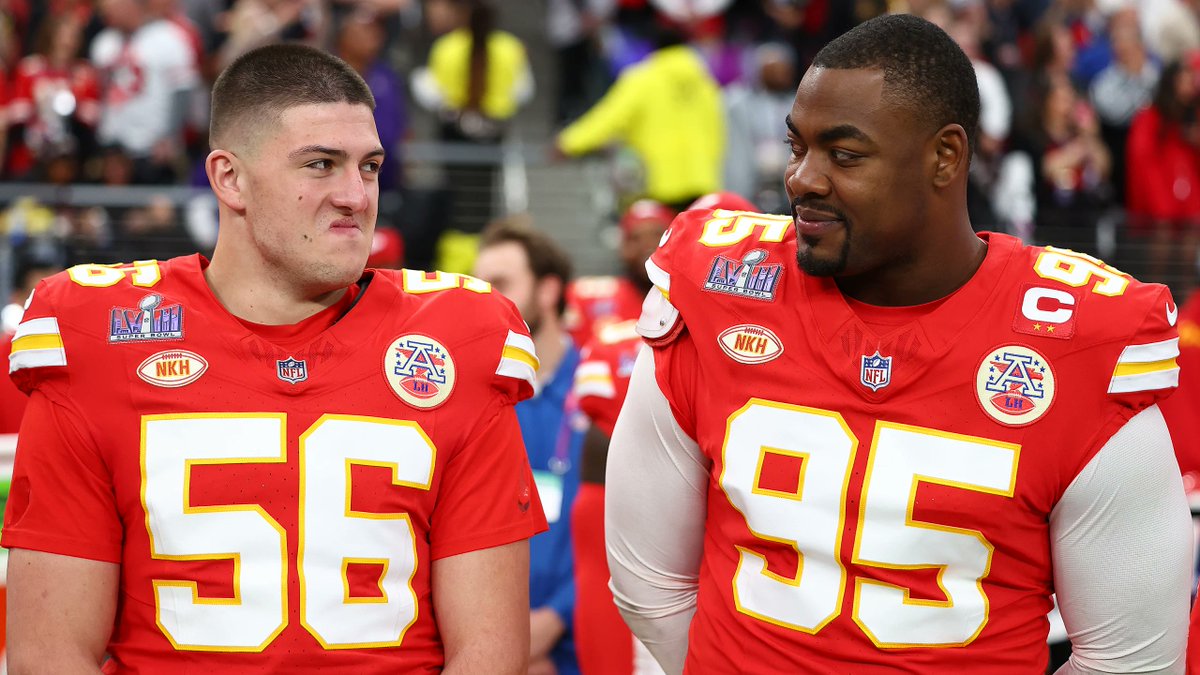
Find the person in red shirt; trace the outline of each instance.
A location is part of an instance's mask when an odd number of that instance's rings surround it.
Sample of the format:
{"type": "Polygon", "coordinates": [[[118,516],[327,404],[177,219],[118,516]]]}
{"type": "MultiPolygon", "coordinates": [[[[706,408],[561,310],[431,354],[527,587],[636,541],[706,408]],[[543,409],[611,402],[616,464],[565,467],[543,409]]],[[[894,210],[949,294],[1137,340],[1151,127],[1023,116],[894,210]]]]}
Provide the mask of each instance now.
{"type": "Polygon", "coordinates": [[[525,673],[528,655],[528,538],[546,528],[512,405],[531,395],[538,360],[517,309],[476,278],[418,271],[364,270],[378,209],[378,172],[384,153],[375,130],[370,89],[350,67],[322,51],[299,45],[273,45],[249,52],[231,64],[215,83],[207,173],[219,205],[220,231],[212,261],[198,255],[119,266],[79,265],[39,283],[12,343],[10,376],[31,397],[19,435],[13,482],[0,543],[10,549],[8,663],[12,672],[197,673],[317,671],[335,673],[525,673]]]}
{"type": "Polygon", "coordinates": [[[1200,54],[1164,67],[1151,105],[1136,114],[1131,123],[1126,149],[1126,204],[1132,232],[1150,237],[1148,275],[1157,280],[1179,280],[1185,292],[1195,283],[1195,263],[1200,242],[1200,126],[1195,119],[1200,106],[1200,54]]]}
{"type": "Polygon", "coordinates": [[[94,131],[100,117],[99,82],[95,69],[84,59],[78,57],[82,44],[83,26],[73,15],[49,16],[42,25],[36,53],[21,59],[15,67],[9,111],[10,136],[13,140],[8,168],[10,175],[36,179],[45,173],[47,162],[64,157],[78,161],[90,152],[94,143],[94,131]]]}
{"type": "Polygon", "coordinates": [[[967,212],[967,172],[978,131],[979,97],[970,60],[940,28],[912,15],[885,15],[863,23],[826,45],[803,77],[787,122],[791,155],[785,176],[790,216],[692,211],[679,215],[646,266],[655,285],[638,325],[650,345],[634,366],[626,402],[613,434],[606,474],[606,539],[615,601],[629,625],[669,673],[1045,673],[1050,597],[1055,593],[1074,651],[1060,672],[1183,672],[1192,557],[1192,525],[1159,401],[1171,393],[1179,377],[1175,305],[1166,286],[1141,283],[1091,257],[1052,247],[1032,247],[1009,235],[973,232],[967,212]]]}
{"type": "Polygon", "coordinates": [[[620,234],[619,256],[626,272],[621,276],[594,276],[577,278],[567,287],[567,312],[565,318],[568,330],[577,345],[584,345],[608,324],[637,318],[643,298],[651,286],[643,266],[676,212],[658,202],[644,198],[635,202],[628,208],[619,221],[620,234]]]}
{"type": "MultiPolygon", "coordinates": [[[[609,442],[628,388],[633,365],[644,343],[635,329],[636,320],[607,323],[582,349],[581,363],[576,372],[574,390],[581,410],[592,422],[584,441],[580,490],[571,512],[574,541],[576,590],[577,596],[575,608],[576,644],[580,666],[584,673],[623,674],[657,672],[657,667],[620,618],[608,587],[609,574],[604,545],[604,474],[609,442]]],[[[717,192],[700,197],[686,209],[756,211],[755,205],[735,193],[717,192]]]]}

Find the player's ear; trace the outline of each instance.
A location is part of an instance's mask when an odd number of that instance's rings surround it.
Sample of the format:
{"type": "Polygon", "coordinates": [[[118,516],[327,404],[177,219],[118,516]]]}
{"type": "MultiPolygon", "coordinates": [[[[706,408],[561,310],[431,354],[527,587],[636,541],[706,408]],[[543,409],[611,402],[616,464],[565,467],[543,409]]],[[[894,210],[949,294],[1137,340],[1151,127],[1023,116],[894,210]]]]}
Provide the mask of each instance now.
{"type": "Polygon", "coordinates": [[[966,133],[962,126],[954,123],[942,127],[934,137],[935,162],[934,166],[933,181],[934,187],[943,188],[951,184],[961,175],[965,175],[969,168],[970,150],[966,133]]]}
{"type": "Polygon", "coordinates": [[[243,188],[243,180],[241,180],[241,166],[236,155],[226,150],[219,149],[211,151],[205,161],[206,173],[213,191],[219,202],[236,212],[245,212],[245,200],[242,192],[243,188]]]}

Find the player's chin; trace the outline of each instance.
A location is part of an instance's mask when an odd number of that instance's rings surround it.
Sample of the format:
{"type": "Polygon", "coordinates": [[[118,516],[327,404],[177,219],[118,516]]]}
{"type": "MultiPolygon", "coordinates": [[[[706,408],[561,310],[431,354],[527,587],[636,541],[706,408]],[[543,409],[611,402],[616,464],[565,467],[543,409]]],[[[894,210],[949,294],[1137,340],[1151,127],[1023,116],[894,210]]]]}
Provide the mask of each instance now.
{"type": "Polygon", "coordinates": [[[797,242],[797,262],[802,271],[811,276],[833,276],[839,274],[844,270],[846,262],[840,241],[834,242],[830,236],[818,237],[800,236],[797,242]]]}

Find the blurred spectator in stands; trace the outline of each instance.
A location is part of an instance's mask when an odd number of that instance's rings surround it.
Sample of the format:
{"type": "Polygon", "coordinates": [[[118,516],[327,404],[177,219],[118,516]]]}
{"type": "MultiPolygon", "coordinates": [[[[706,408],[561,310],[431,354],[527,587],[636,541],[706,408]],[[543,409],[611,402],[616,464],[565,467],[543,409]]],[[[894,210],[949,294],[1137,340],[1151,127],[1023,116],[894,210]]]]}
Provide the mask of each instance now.
{"type": "Polygon", "coordinates": [[[1001,219],[993,205],[993,191],[1007,148],[1007,144],[1012,125],[1012,102],[1000,72],[985,56],[981,47],[981,26],[977,18],[967,14],[951,15],[947,13],[944,25],[939,23],[970,58],[976,77],[981,101],[979,133],[974,156],[971,161],[968,185],[968,206],[972,225],[978,230],[1003,230],[1001,219]]]}
{"type": "Polygon", "coordinates": [[[790,155],[790,149],[779,140],[778,126],[791,110],[798,81],[794,54],[788,46],[780,43],[768,43],[757,48],[754,53],[755,68],[749,81],[729,87],[723,92],[728,131],[723,174],[725,189],[755,200],[766,212],[783,213],[789,210],[780,179],[790,155]]]}
{"type": "Polygon", "coordinates": [[[1129,128],[1135,113],[1150,102],[1159,76],[1159,68],[1147,52],[1142,41],[1137,11],[1134,6],[1115,11],[1109,18],[1108,37],[1113,53],[1113,62],[1094,78],[1089,89],[1090,99],[1100,121],[1102,138],[1112,154],[1112,180],[1115,202],[1124,204],[1125,182],[1125,155],[1129,128]]]}
{"type": "Polygon", "coordinates": [[[1096,222],[1111,202],[1111,188],[1109,181],[1111,157],[1100,136],[1098,122],[1089,102],[1079,95],[1065,75],[1059,74],[1049,78],[1039,90],[1035,104],[1039,113],[1025,136],[1025,149],[1034,160],[1036,205],[1037,209],[1035,237],[1039,243],[1048,243],[1091,253],[1096,251],[1096,222]]]}
{"type": "Polygon", "coordinates": [[[1194,0],[1140,0],[1136,4],[1139,12],[1146,43],[1163,64],[1183,59],[1189,51],[1200,49],[1200,17],[1194,0]]]}
{"type": "Polygon", "coordinates": [[[0,331],[11,335],[16,329],[24,313],[24,304],[40,281],[64,269],[54,254],[47,256],[17,252],[15,256],[17,259],[11,283],[11,290],[7,303],[0,311],[0,331]]]}
{"type": "Polygon", "coordinates": [[[535,396],[515,406],[530,465],[550,530],[530,539],[530,658],[529,675],[578,675],[572,626],[575,601],[575,586],[570,513],[579,487],[580,452],[586,424],[570,391],[581,354],[562,324],[566,286],[571,275],[568,255],[552,239],[520,219],[512,218],[495,222],[484,231],[473,273],[515,304],[529,328],[539,358],[535,396]]]}
{"type": "Polygon", "coordinates": [[[884,3],[862,0],[762,0],[762,6],[771,27],[770,38],[791,45],[798,59],[796,72],[801,74],[805,72],[818,51],[832,39],[857,24],[881,13],[886,7],[884,3]]]}
{"type": "Polygon", "coordinates": [[[19,59],[26,53],[28,46],[29,29],[31,22],[33,9],[30,4],[30,0],[0,0],[0,71],[6,72],[10,70],[19,59]]]}
{"type": "Polygon", "coordinates": [[[120,148],[134,160],[134,183],[168,183],[175,180],[184,149],[183,129],[192,90],[199,82],[189,35],[175,24],[152,13],[149,0],[100,0],[101,11],[108,27],[97,36],[91,46],[91,60],[102,71],[102,114],[98,134],[99,143],[120,148]]]}
{"type": "Polygon", "coordinates": [[[35,53],[22,59],[16,66],[8,108],[9,138],[8,175],[17,180],[49,180],[46,169],[49,159],[74,158],[77,163],[93,153],[96,126],[100,119],[99,84],[95,70],[87,61],[80,58],[82,27],[73,16],[53,16],[42,23],[35,53]]]}
{"type": "Polygon", "coordinates": [[[495,9],[490,0],[433,0],[451,5],[450,10],[439,10],[449,22],[453,16],[461,26],[436,39],[431,49],[427,66],[414,71],[412,82],[414,96],[423,107],[437,112],[441,120],[440,139],[444,142],[475,145],[465,148],[467,155],[447,164],[446,178],[452,197],[451,222],[439,239],[436,266],[444,271],[465,272],[471,269],[480,231],[493,217],[499,161],[497,147],[503,139],[512,118],[533,95],[533,80],[524,45],[513,35],[495,28],[495,9]]]}
{"type": "Polygon", "coordinates": [[[380,140],[387,153],[380,171],[379,183],[381,191],[396,190],[401,185],[401,140],[407,131],[408,115],[403,82],[389,64],[381,58],[385,37],[383,28],[377,15],[367,10],[358,10],[345,15],[337,33],[336,54],[364,78],[375,98],[374,116],[380,140]]]}
{"type": "Polygon", "coordinates": [[[601,31],[615,10],[617,0],[549,0],[547,11],[547,36],[556,53],[557,86],[555,106],[555,122],[560,126],[578,117],[599,99],[608,83],[607,73],[602,52],[601,31]]]}
{"type": "Polygon", "coordinates": [[[1060,12],[1045,12],[1036,23],[1031,36],[1031,56],[1027,65],[1011,72],[1010,91],[1013,95],[1014,119],[1027,122],[1041,115],[1040,100],[1051,81],[1064,79],[1071,80],[1076,54],[1075,42],[1069,28],[1065,25],[1060,12]]]}
{"type": "Polygon", "coordinates": [[[1197,120],[1198,101],[1200,97],[1200,61],[1193,56],[1185,60],[1169,63],[1164,68],[1150,106],[1137,113],[1131,125],[1127,147],[1127,208],[1132,231],[1150,237],[1148,280],[1172,283],[1179,298],[1195,283],[1197,246],[1200,241],[1200,125],[1197,120]]]}
{"type": "Polygon", "coordinates": [[[326,36],[328,13],[325,3],[320,0],[233,0],[229,10],[219,18],[218,27],[224,38],[215,60],[213,73],[219,73],[239,56],[257,47],[273,43],[299,41],[318,46],[326,36]]]}
{"type": "Polygon", "coordinates": [[[642,302],[652,285],[645,267],[645,262],[657,247],[660,240],[676,214],[673,210],[654,200],[642,199],[630,205],[619,221],[620,239],[618,253],[625,273],[620,276],[591,276],[578,278],[567,287],[566,295],[567,306],[564,323],[578,345],[585,344],[611,324],[636,319],[640,314],[642,302]]]}
{"type": "Polygon", "coordinates": [[[655,50],[644,61],[623,71],[610,89],[594,107],[560,133],[556,140],[557,151],[570,157],[601,149],[617,139],[627,143],[642,161],[645,174],[644,195],[679,210],[701,195],[720,189],[722,160],[726,142],[725,125],[718,86],[701,58],[683,42],[683,36],[678,28],[660,22],[655,50]]]}

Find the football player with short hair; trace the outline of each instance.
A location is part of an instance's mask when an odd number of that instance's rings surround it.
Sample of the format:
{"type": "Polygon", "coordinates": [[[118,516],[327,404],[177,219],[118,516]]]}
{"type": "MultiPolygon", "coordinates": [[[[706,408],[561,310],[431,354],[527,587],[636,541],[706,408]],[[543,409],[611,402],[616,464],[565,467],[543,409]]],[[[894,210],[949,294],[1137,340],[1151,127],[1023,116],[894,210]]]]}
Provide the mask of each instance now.
{"type": "Polygon", "coordinates": [[[1093,258],[1052,247],[1028,247],[1009,235],[973,233],[966,211],[967,170],[978,127],[979,98],[970,61],[944,32],[916,16],[890,15],[865,22],[825,46],[801,81],[786,125],[792,153],[785,177],[791,216],[689,211],[676,219],[647,267],[655,284],[638,328],[654,348],[635,365],[630,391],[613,436],[606,481],[607,544],[615,598],[631,627],[670,673],[893,672],[1044,673],[1051,593],[1056,594],[1075,652],[1059,673],[1130,672],[1182,673],[1190,578],[1191,524],[1167,428],[1156,405],[1178,381],[1176,308],[1165,286],[1143,284],[1093,258]]]}
{"type": "Polygon", "coordinates": [[[537,363],[531,340],[513,306],[476,278],[416,271],[364,270],[377,215],[379,169],[384,154],[372,118],[373,99],[363,79],[337,58],[303,45],[274,45],[249,52],[228,67],[214,85],[207,174],[219,205],[220,233],[211,262],[199,255],[119,266],[78,265],[37,285],[13,342],[9,372],[31,398],[20,435],[2,542],[10,550],[8,664],[12,673],[161,672],[524,673],[528,656],[528,538],[546,528],[512,406],[531,395],[537,363]]]}

